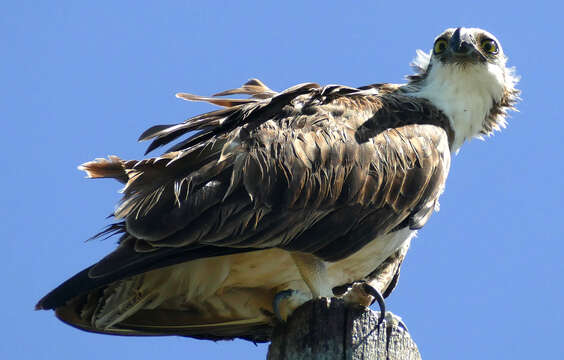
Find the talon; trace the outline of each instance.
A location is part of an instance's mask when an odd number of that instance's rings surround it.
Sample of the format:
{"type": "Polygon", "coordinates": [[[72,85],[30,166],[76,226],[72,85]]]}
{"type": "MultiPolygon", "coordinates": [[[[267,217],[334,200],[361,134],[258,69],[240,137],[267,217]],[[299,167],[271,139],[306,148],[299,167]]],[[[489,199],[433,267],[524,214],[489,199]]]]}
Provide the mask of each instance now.
{"type": "Polygon", "coordinates": [[[286,321],[290,314],[298,307],[310,299],[306,295],[299,291],[290,289],[278,292],[274,297],[273,302],[273,310],[275,315],[278,320],[282,321],[286,321]]]}
{"type": "Polygon", "coordinates": [[[285,300],[286,300],[292,296],[292,294],[296,292],[295,290],[289,289],[277,293],[274,298],[273,303],[273,308],[275,316],[280,320],[283,321],[280,311],[280,303],[285,300]]]}
{"type": "Polygon", "coordinates": [[[363,283],[363,290],[368,294],[374,297],[377,302],[378,302],[380,309],[380,316],[378,321],[378,325],[379,325],[383,322],[386,317],[386,311],[384,299],[382,295],[378,290],[371,286],[367,283],[363,283]]]}

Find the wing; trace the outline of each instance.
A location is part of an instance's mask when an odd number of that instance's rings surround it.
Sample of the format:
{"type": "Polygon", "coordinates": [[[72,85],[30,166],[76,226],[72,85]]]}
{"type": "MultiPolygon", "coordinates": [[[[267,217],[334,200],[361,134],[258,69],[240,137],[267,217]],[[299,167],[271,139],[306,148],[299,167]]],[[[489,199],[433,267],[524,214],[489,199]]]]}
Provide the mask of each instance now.
{"type": "Polygon", "coordinates": [[[346,258],[380,235],[405,227],[417,229],[427,221],[444,186],[450,162],[449,147],[452,137],[446,118],[427,101],[402,95],[396,86],[375,85],[358,89],[340,86],[321,87],[310,83],[298,85],[276,94],[257,80],[252,80],[241,88],[223,92],[218,95],[249,94],[252,98],[243,100],[207,98],[181,93],[180,98],[212,102],[225,108],[194,117],[180,124],[155,126],[141,135],[141,140],[153,140],[148,151],[167,144],[192,131],[197,133],[177,143],[161,156],[139,161],[126,161],[113,157],[84,164],[82,168],[92,178],[111,177],[125,183],[123,199],[113,215],[120,221],[106,231],[122,233],[118,248],[104,259],[64,283],[41,300],[37,306],[43,309],[59,308],[74,297],[137,274],[192,260],[258,251],[274,248],[310,253],[331,263],[346,258]]]}
{"type": "Polygon", "coordinates": [[[194,129],[202,131],[173,147],[173,151],[160,158],[142,161],[127,169],[130,179],[126,186],[124,200],[116,212],[116,217],[125,219],[127,232],[135,237],[136,248],[147,252],[166,247],[180,248],[195,244],[252,249],[274,247],[311,253],[329,261],[335,261],[350,255],[376,236],[390,231],[407,219],[413,228],[422,227],[444,182],[449,163],[445,131],[446,119],[427,102],[396,94],[374,95],[372,89],[362,91],[338,86],[321,88],[313,84],[302,84],[269,99],[232,107],[183,123],[146,132],[142,139],[154,138],[153,147],[194,129]],[[352,241],[343,241],[345,235],[352,241]]]}

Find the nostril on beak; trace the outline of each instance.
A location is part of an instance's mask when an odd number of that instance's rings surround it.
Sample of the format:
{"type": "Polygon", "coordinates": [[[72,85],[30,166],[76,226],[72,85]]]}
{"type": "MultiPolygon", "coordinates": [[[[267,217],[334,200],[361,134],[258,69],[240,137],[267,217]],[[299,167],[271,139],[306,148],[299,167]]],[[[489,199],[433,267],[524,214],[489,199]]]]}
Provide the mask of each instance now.
{"type": "Polygon", "coordinates": [[[472,45],[469,43],[465,41],[462,41],[457,48],[453,48],[454,52],[461,54],[466,54],[470,53],[472,49],[472,45]]]}

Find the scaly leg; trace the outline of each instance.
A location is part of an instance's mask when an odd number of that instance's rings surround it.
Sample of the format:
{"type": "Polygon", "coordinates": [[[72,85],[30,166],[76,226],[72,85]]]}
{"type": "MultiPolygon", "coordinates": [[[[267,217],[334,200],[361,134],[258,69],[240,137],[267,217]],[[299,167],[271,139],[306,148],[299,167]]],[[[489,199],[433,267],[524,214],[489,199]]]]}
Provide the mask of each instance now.
{"type": "Polygon", "coordinates": [[[329,285],[327,270],[326,265],[324,261],[312,255],[299,252],[292,252],[291,255],[300,273],[302,278],[310,289],[313,298],[325,297],[329,298],[333,297],[333,292],[329,285]]]}
{"type": "Polygon", "coordinates": [[[292,252],[292,257],[298,269],[303,280],[308,287],[311,293],[311,298],[308,293],[293,289],[288,289],[278,292],[275,296],[273,302],[273,309],[276,316],[279,320],[286,321],[287,317],[298,307],[312,298],[326,297],[329,298],[333,297],[333,292],[329,285],[328,277],[325,262],[318,258],[312,255],[298,252],[292,252]]]}

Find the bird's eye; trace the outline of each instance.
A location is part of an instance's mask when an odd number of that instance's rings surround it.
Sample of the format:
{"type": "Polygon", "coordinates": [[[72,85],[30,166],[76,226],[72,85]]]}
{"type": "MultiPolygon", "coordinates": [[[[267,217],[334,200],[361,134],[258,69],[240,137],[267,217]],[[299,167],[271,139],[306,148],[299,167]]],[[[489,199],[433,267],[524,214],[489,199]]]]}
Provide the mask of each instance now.
{"type": "Polygon", "coordinates": [[[435,54],[439,54],[445,51],[447,47],[448,43],[446,39],[441,38],[436,41],[434,47],[434,52],[435,54]]]}
{"type": "Polygon", "coordinates": [[[497,54],[499,50],[497,44],[494,40],[490,39],[485,39],[481,41],[480,45],[483,50],[488,54],[493,55],[497,54]]]}

